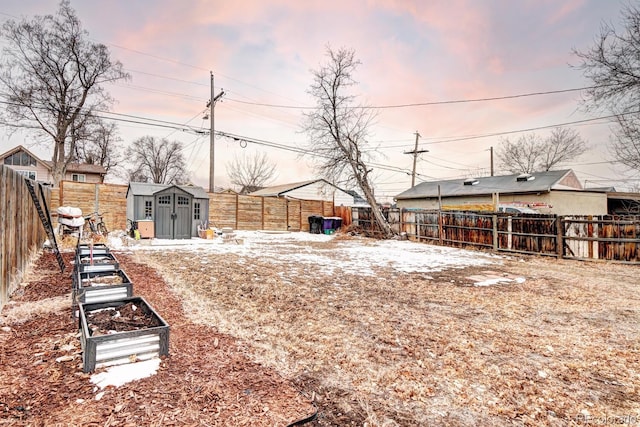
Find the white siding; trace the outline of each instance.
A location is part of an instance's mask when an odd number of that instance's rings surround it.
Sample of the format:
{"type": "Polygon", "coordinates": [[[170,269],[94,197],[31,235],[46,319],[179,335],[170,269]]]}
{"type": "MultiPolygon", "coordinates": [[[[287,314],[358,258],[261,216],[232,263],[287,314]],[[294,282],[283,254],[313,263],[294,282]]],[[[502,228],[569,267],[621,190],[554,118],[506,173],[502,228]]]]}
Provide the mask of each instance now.
{"type": "Polygon", "coordinates": [[[354,206],[353,196],[333,186],[332,186],[320,181],[306,185],[297,189],[286,192],[284,195],[288,197],[306,200],[313,200],[332,201],[335,206],[354,206]]]}

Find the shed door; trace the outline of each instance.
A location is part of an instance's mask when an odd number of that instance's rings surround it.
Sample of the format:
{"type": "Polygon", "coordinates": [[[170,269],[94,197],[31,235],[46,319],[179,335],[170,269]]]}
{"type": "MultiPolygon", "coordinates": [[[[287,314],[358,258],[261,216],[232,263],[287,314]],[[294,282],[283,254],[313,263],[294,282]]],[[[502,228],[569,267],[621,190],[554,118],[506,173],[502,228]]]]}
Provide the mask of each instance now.
{"type": "Polygon", "coordinates": [[[172,219],[173,207],[173,199],[172,195],[162,195],[157,197],[157,203],[155,221],[155,237],[162,239],[173,239],[173,223],[172,219]]]}
{"type": "Polygon", "coordinates": [[[174,220],[174,238],[179,239],[187,239],[191,238],[191,198],[181,195],[175,195],[174,220]]]}
{"type": "Polygon", "coordinates": [[[156,238],[165,239],[187,239],[191,238],[191,198],[181,195],[173,194],[157,195],[157,203],[155,223],[155,234],[156,238]]]}

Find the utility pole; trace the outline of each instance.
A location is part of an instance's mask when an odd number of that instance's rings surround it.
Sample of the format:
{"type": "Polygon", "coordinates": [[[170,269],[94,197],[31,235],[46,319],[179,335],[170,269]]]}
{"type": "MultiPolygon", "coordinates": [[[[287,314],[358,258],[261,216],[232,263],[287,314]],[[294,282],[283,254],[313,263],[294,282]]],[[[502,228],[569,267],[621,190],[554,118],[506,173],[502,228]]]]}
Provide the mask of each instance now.
{"type": "Polygon", "coordinates": [[[212,72],[210,72],[210,85],[211,97],[209,102],[207,103],[207,107],[210,107],[210,159],[209,182],[209,192],[212,193],[214,192],[214,182],[215,160],[215,129],[214,110],[215,102],[219,100],[224,94],[223,90],[216,96],[214,96],[214,76],[212,72]]]}
{"type": "Polygon", "coordinates": [[[491,174],[490,176],[494,177],[494,157],[493,146],[491,146],[490,149],[490,168],[491,174]]]}
{"type": "Polygon", "coordinates": [[[418,150],[418,141],[420,136],[421,136],[417,130],[415,133],[416,138],[415,139],[415,147],[413,151],[405,152],[403,153],[406,154],[413,154],[413,161],[412,180],[411,187],[415,186],[415,180],[416,168],[417,158],[418,154],[422,153],[426,153],[430,151],[426,150],[418,150]]]}

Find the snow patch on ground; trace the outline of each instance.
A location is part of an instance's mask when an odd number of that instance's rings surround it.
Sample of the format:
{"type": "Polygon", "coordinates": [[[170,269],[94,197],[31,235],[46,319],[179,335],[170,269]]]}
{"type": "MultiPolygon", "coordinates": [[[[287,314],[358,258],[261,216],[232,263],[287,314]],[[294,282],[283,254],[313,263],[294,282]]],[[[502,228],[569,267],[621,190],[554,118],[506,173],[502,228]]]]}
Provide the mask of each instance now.
{"type": "Polygon", "coordinates": [[[152,376],[156,373],[160,365],[160,358],[153,358],[148,360],[109,367],[104,371],[92,375],[90,379],[92,383],[96,385],[93,391],[101,390],[108,386],[118,387],[132,381],[152,376]]]}
{"type": "Polygon", "coordinates": [[[304,243],[330,242],[337,235],[314,234],[303,232],[272,233],[257,231],[234,231],[236,241],[232,240],[224,242],[219,236],[211,240],[194,238],[187,240],[173,240],[155,239],[137,242],[132,246],[120,247],[122,249],[158,251],[194,251],[194,257],[206,254],[235,254],[243,258],[258,258],[273,263],[283,264],[288,263],[307,265],[317,272],[332,274],[338,269],[342,272],[370,276],[375,275],[376,267],[389,267],[401,272],[411,272],[424,273],[441,271],[452,268],[461,268],[473,266],[486,266],[500,263],[502,258],[493,254],[408,241],[363,239],[342,240],[332,249],[322,249],[305,247],[304,243]]]}

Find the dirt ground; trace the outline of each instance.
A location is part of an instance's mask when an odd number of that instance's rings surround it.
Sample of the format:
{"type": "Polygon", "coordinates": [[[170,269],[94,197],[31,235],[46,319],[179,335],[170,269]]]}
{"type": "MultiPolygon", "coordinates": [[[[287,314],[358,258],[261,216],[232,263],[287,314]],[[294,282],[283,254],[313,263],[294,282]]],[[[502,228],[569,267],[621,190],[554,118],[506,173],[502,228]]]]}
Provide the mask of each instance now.
{"type": "MultiPolygon", "coordinates": [[[[57,272],[54,257],[43,254],[27,282],[0,315],[0,425],[286,425],[317,412],[311,426],[419,426],[595,425],[640,423],[640,321],[639,267],[619,264],[589,263],[537,257],[505,257],[494,265],[423,273],[403,272],[386,265],[377,266],[373,275],[362,275],[350,270],[314,271],[306,264],[282,263],[250,253],[200,253],[173,248],[161,251],[116,251],[116,256],[134,284],[135,293],[144,296],[171,325],[170,352],[156,375],[116,388],[108,389],[100,401],[80,366],[77,327],[71,317],[68,275],[57,272]],[[490,286],[472,286],[481,278],[518,278],[490,286]]],[[[329,242],[291,243],[278,250],[331,256],[337,244],[365,247],[371,243],[366,239],[339,236],[329,242]]]]}

